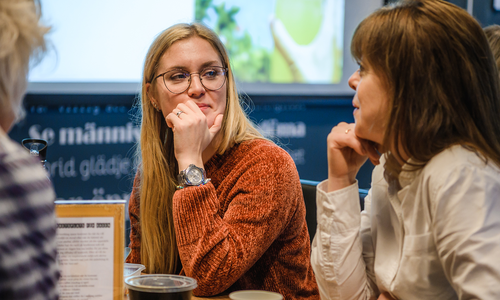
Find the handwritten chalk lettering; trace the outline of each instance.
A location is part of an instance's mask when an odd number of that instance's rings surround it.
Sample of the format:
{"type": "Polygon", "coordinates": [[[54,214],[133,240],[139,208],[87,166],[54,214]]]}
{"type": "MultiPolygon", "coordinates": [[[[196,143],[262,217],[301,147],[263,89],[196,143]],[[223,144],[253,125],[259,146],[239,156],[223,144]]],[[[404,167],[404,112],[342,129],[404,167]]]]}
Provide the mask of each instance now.
{"type": "Polygon", "coordinates": [[[113,155],[109,158],[102,154],[96,156],[92,155],[87,159],[83,159],[79,164],[78,170],[77,168],[78,162],[72,155],[69,160],[65,160],[61,157],[54,161],[45,162],[51,178],[74,178],[80,175],[82,181],[86,181],[95,176],[114,176],[117,180],[129,174],[132,170],[132,162],[130,158],[119,155],[113,155]]]}
{"type": "Polygon", "coordinates": [[[96,123],[88,122],[82,127],[61,127],[59,130],[59,145],[63,146],[68,145],[81,145],[110,144],[128,144],[138,142],[140,137],[140,127],[134,127],[132,123],[128,122],[125,126],[108,126],[96,127],[96,123]]]}
{"type": "Polygon", "coordinates": [[[59,128],[59,138],[57,140],[55,130],[49,127],[42,129],[42,126],[38,124],[34,124],[29,127],[28,132],[30,137],[47,140],[48,145],[52,145],[54,142],[59,141],[59,145],[63,146],[68,145],[85,145],[108,144],[129,144],[138,142],[140,137],[140,128],[135,126],[130,122],[126,123],[125,126],[96,126],[96,123],[92,122],[86,122],[83,127],[63,127],[59,128]]]}
{"type": "Polygon", "coordinates": [[[305,138],[307,129],[305,123],[301,121],[297,122],[281,122],[277,119],[268,119],[260,122],[259,127],[262,134],[267,137],[290,138],[305,138]]]}
{"type": "Polygon", "coordinates": [[[53,178],[58,175],[61,178],[72,178],[77,176],[77,174],[75,166],[75,159],[76,158],[72,157],[67,161],[65,162],[61,156],[57,161],[48,162],[46,163],[47,171],[48,169],[52,178],[53,178]]]}
{"type": "Polygon", "coordinates": [[[118,180],[124,175],[129,175],[132,165],[132,163],[130,159],[126,157],[122,157],[121,155],[114,155],[107,160],[105,155],[98,155],[96,156],[92,156],[88,159],[82,161],[79,168],[82,181],[87,181],[90,177],[95,176],[110,176],[114,175],[118,180]]]}
{"type": "Polygon", "coordinates": [[[49,146],[53,144],[55,140],[55,133],[53,129],[49,127],[50,128],[41,129],[41,125],[37,124],[33,124],[28,130],[29,136],[32,138],[38,139],[42,139],[46,140],[49,146]]]}

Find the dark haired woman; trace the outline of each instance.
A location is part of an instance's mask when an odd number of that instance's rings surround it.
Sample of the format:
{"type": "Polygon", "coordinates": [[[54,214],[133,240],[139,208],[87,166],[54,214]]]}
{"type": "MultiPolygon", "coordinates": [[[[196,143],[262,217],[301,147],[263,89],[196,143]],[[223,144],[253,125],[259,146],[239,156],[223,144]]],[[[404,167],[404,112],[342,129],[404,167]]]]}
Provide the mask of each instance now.
{"type": "Polygon", "coordinates": [[[353,100],[355,124],[342,123],[333,128],[328,138],[329,177],[318,188],[318,225],[312,248],[312,262],[322,299],[479,299],[500,299],[500,106],[498,73],[487,39],[480,26],[466,11],[442,0],[409,0],[383,8],[372,14],[359,25],[354,35],[351,50],[361,68],[350,77],[349,84],[357,92],[353,100]],[[371,190],[365,200],[365,209],[360,215],[356,174],[367,158],[377,165],[373,172],[371,190]]]}

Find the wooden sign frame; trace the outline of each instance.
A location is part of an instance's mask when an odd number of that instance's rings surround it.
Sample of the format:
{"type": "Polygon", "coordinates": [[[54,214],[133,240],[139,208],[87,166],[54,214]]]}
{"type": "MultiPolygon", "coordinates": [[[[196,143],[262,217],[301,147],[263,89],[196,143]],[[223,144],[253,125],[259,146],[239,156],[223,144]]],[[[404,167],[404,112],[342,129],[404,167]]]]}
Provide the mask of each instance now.
{"type": "Polygon", "coordinates": [[[114,221],[113,244],[113,300],[123,300],[124,296],[124,260],[125,210],[125,200],[102,200],[98,201],[88,200],[69,201],[59,200],[55,202],[55,210],[57,218],[89,218],[112,217],[114,221]]]}

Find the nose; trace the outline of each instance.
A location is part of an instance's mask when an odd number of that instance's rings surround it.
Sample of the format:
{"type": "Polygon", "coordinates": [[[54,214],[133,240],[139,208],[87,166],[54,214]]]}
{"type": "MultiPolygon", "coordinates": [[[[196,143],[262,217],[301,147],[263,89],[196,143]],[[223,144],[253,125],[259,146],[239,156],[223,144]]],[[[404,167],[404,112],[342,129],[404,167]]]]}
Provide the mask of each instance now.
{"type": "Polygon", "coordinates": [[[200,75],[196,73],[192,73],[190,77],[190,85],[188,89],[188,95],[191,97],[197,98],[203,95],[206,91],[203,85],[202,86],[200,75]]]}
{"type": "Polygon", "coordinates": [[[358,68],[352,75],[351,75],[348,81],[348,83],[351,89],[356,90],[359,82],[360,81],[359,70],[358,68]]]}

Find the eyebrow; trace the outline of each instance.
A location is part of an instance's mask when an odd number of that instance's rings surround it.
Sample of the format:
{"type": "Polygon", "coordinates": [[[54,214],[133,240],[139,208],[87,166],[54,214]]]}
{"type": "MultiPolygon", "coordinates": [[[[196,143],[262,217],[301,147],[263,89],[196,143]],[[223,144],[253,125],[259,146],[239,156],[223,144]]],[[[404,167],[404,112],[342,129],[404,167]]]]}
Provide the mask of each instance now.
{"type": "MultiPolygon", "coordinates": [[[[216,60],[212,60],[214,61],[208,61],[202,64],[200,70],[201,70],[207,67],[211,66],[215,66],[219,64],[223,64],[216,60]]],[[[187,69],[185,66],[177,65],[179,66],[174,66],[170,68],[163,72],[167,72],[169,71],[178,69],[182,70],[186,70],[187,69]]],[[[223,67],[222,65],[221,67],[223,67]]]]}

